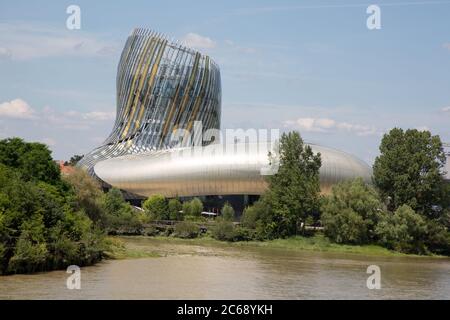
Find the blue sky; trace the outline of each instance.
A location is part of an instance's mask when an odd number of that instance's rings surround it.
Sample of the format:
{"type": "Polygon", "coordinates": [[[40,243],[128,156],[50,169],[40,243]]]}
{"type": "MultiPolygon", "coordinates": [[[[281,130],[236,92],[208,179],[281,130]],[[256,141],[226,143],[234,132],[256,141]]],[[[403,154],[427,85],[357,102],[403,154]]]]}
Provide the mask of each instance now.
{"type": "Polygon", "coordinates": [[[222,78],[222,128],[278,128],[282,130],[298,129],[306,140],[351,152],[371,164],[377,153],[382,134],[393,127],[428,129],[450,142],[450,1],[364,1],[360,0],[294,1],[47,1],[32,2],[16,0],[0,2],[0,138],[16,136],[49,144],[56,159],[67,159],[72,155],[88,152],[107,136],[114,122],[116,69],[121,50],[128,35],[134,27],[148,27],[184,42],[211,56],[220,65],[222,78]],[[381,30],[369,30],[366,26],[366,9],[372,3],[381,7],[381,30]],[[76,3],[81,9],[81,30],[66,29],[66,7],[76,3]]]}

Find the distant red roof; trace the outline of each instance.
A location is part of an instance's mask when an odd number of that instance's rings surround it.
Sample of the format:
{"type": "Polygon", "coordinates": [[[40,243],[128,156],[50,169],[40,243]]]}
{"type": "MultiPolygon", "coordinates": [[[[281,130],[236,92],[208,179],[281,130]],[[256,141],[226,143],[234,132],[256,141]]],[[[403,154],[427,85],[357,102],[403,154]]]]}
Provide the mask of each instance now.
{"type": "Polygon", "coordinates": [[[67,175],[71,174],[75,170],[73,166],[69,165],[65,165],[65,161],[61,160],[57,161],[55,161],[59,164],[60,170],[63,175],[67,175]]]}

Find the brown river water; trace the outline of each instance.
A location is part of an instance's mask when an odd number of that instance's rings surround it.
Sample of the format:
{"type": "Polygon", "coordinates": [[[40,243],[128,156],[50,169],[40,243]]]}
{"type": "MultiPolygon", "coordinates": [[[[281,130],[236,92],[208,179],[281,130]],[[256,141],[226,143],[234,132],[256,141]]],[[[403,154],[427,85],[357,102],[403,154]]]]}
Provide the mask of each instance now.
{"type": "Polygon", "coordinates": [[[93,266],[81,268],[81,290],[70,290],[65,286],[68,275],[65,271],[57,271],[28,275],[0,276],[0,299],[450,299],[450,259],[440,258],[363,256],[365,255],[306,251],[296,251],[245,246],[239,247],[228,245],[195,245],[190,243],[147,238],[124,238],[129,247],[157,253],[162,257],[116,260],[108,260],[93,266]],[[369,265],[379,265],[381,272],[381,289],[367,289],[366,281],[369,276],[366,272],[369,265]]]}

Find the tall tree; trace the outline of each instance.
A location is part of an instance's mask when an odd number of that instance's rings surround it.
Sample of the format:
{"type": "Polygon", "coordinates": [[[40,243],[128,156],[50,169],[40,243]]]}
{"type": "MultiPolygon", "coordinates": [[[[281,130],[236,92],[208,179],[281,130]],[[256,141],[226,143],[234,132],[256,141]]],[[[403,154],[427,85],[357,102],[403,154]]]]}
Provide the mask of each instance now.
{"type": "Polygon", "coordinates": [[[305,222],[307,217],[312,215],[319,210],[320,200],[319,170],[321,166],[321,158],[320,153],[314,154],[310,146],[305,145],[299,133],[296,131],[282,134],[279,145],[279,168],[278,172],[268,178],[269,187],[263,199],[270,207],[270,214],[264,217],[265,231],[268,237],[290,236],[297,233],[301,224],[305,222]]]}
{"type": "Polygon", "coordinates": [[[83,157],[83,155],[78,155],[76,154],[72,156],[68,162],[66,160],[65,165],[75,166],[83,157]]]}
{"type": "Polygon", "coordinates": [[[442,169],[445,163],[445,156],[442,143],[439,136],[432,136],[429,131],[419,131],[415,129],[403,130],[399,128],[394,128],[389,133],[384,135],[380,147],[380,154],[376,159],[373,168],[374,183],[379,189],[383,198],[387,201],[389,210],[394,211],[404,204],[409,206],[416,211],[429,216],[435,215],[436,211],[432,210],[433,206],[443,204],[444,184],[442,169]]]}
{"type": "Polygon", "coordinates": [[[19,138],[7,138],[9,139],[0,140],[0,162],[10,167],[18,169],[25,180],[38,180],[50,183],[57,183],[60,179],[60,172],[59,168],[53,160],[51,156],[51,152],[45,144],[37,143],[28,143],[19,138]]]}

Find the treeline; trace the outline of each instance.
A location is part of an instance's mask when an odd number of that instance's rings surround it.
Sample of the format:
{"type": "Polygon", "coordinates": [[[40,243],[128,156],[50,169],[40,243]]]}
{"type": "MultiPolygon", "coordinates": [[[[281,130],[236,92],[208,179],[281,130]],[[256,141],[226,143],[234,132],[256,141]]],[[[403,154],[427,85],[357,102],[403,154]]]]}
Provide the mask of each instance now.
{"type": "Polygon", "coordinates": [[[380,155],[376,158],[373,169],[373,182],[369,184],[360,179],[343,182],[334,186],[330,194],[324,196],[320,193],[319,172],[321,165],[321,156],[312,152],[297,132],[282,134],[279,146],[279,171],[268,178],[268,189],[253,205],[246,208],[238,224],[233,208],[227,202],[214,222],[201,216],[203,205],[198,197],[184,202],[155,195],[144,201],[142,210],[138,210],[125,201],[120,191],[114,188],[105,193],[101,189],[99,183],[83,170],[77,169],[63,177],[47,146],[39,143],[28,143],[18,138],[0,140],[0,274],[32,272],[63,268],[71,264],[84,265],[95,263],[104,257],[109,248],[106,234],[136,234],[157,235],[163,232],[151,226],[150,222],[157,220],[177,220],[175,227],[162,233],[184,238],[194,238],[206,231],[199,228],[208,221],[208,234],[217,240],[231,241],[264,240],[297,236],[312,236],[311,226],[323,227],[324,234],[333,242],[354,245],[377,244],[399,252],[423,254],[450,254],[450,185],[442,180],[445,157],[440,139],[426,131],[394,129],[383,137],[380,146],[380,155]]]}
{"type": "Polygon", "coordinates": [[[242,217],[242,226],[234,228],[248,228],[252,237],[260,240],[299,235],[308,236],[307,225],[323,226],[325,235],[333,242],[345,244],[378,244],[390,249],[405,253],[428,254],[432,253],[450,255],[450,185],[443,180],[443,168],[446,160],[440,137],[431,135],[429,131],[405,130],[395,128],[383,137],[380,147],[380,155],[376,158],[373,169],[373,183],[367,184],[361,179],[343,182],[334,186],[330,195],[321,196],[319,192],[319,169],[321,165],[320,154],[313,155],[310,147],[305,145],[297,131],[282,135],[280,142],[280,167],[279,172],[269,178],[269,189],[256,204],[246,209],[242,217]]]}
{"type": "MultiPolygon", "coordinates": [[[[309,146],[305,145],[298,132],[292,132],[282,135],[279,146],[279,169],[277,174],[268,177],[269,187],[256,203],[246,208],[239,222],[231,205],[226,203],[215,221],[201,217],[203,205],[198,197],[183,203],[176,199],[167,199],[160,195],[154,195],[143,202],[143,211],[137,215],[117,213],[124,211],[117,205],[108,210],[102,225],[106,231],[126,233],[124,226],[129,226],[128,232],[149,235],[169,235],[184,238],[194,238],[201,234],[200,226],[209,220],[207,234],[218,240],[231,241],[266,240],[296,236],[314,236],[313,227],[323,227],[323,233],[331,242],[356,245],[375,244],[404,253],[450,255],[450,185],[443,180],[445,157],[440,139],[426,131],[393,129],[381,139],[380,155],[376,158],[373,169],[373,181],[368,183],[359,178],[352,181],[345,181],[334,186],[328,196],[320,193],[319,171],[322,165],[320,154],[314,154],[309,146]],[[174,228],[159,230],[153,227],[142,227],[155,220],[180,220],[174,228]],[[112,219],[115,213],[119,217],[112,219]]],[[[117,198],[117,202],[126,207],[119,191],[113,189],[106,195],[106,199],[117,198]]],[[[76,181],[81,181],[77,176],[71,176],[76,181]]],[[[89,195],[89,199],[99,197],[89,195]]]]}

